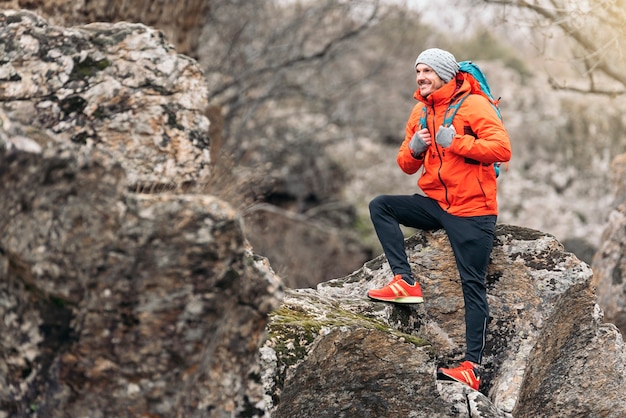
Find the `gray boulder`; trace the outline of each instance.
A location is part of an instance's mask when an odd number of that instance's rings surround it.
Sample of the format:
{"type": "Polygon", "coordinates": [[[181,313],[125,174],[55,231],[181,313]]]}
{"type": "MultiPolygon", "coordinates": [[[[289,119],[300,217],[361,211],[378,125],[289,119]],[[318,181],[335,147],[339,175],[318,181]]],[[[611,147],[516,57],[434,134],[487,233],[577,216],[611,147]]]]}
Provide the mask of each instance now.
{"type": "Polygon", "coordinates": [[[499,224],[487,280],[491,318],[480,393],[460,384],[436,381],[435,369],[461,360],[464,348],[463,302],[458,275],[447,237],[443,231],[417,233],[405,242],[412,267],[422,285],[425,298],[424,305],[399,306],[371,301],[365,296],[368,289],[382,285],[392,277],[384,256],[376,258],[348,277],[322,283],[314,290],[287,290],[281,308],[273,313],[268,328],[268,338],[261,350],[264,363],[266,392],[274,417],[378,417],[382,416],[451,417],[623,416],[626,412],[626,403],[622,395],[626,389],[626,354],[622,337],[614,325],[604,323],[591,286],[592,271],[589,266],[565,251],[555,237],[532,230],[499,224]]]}
{"type": "Polygon", "coordinates": [[[0,107],[11,121],[21,124],[22,128],[14,127],[18,136],[27,137],[36,142],[42,137],[37,131],[46,131],[60,146],[77,145],[87,149],[97,148],[104,149],[125,169],[127,187],[134,191],[157,191],[165,189],[177,189],[206,177],[209,173],[210,153],[209,122],[205,115],[207,87],[202,71],[194,60],[179,54],[164,39],[162,33],[141,24],[119,23],[113,24],[97,23],[71,28],[54,27],[32,12],[7,10],[0,13],[0,42],[4,61],[0,68],[0,107]]]}

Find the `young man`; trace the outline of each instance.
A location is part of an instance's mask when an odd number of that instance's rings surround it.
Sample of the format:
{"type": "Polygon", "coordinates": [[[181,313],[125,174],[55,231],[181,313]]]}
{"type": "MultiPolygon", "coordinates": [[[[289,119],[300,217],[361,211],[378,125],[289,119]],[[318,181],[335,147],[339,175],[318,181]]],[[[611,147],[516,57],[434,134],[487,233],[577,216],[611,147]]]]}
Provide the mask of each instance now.
{"type": "Polygon", "coordinates": [[[419,303],[423,301],[421,288],[413,277],[404,246],[404,237],[399,225],[426,230],[445,229],[452,247],[461,279],[465,305],[466,349],[465,360],[456,368],[438,370],[438,378],[459,381],[477,390],[481,384],[477,369],[482,359],[489,315],[485,283],[485,278],[493,243],[497,215],[495,162],[508,162],[512,154],[508,135],[499,117],[487,99],[479,94],[470,94],[471,86],[467,75],[461,72],[454,56],[446,51],[432,47],[422,52],[415,62],[417,89],[414,95],[417,102],[406,124],[406,134],[397,156],[398,166],[409,175],[423,169],[417,184],[425,195],[381,195],[371,201],[369,207],[372,221],[394,276],[390,283],[382,288],[369,290],[368,296],[375,300],[398,303],[419,303]],[[459,103],[458,110],[450,126],[443,126],[445,116],[451,106],[459,103]],[[425,126],[421,126],[420,120],[425,121],[425,126]]]}

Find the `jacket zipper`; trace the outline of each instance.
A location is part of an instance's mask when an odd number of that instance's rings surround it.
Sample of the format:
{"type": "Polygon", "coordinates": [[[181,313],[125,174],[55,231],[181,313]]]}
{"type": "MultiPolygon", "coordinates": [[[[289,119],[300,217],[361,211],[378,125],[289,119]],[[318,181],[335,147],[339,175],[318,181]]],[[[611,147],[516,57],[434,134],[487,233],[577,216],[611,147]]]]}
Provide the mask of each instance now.
{"type": "Polygon", "coordinates": [[[448,190],[447,186],[443,180],[441,176],[441,171],[443,164],[443,156],[445,156],[445,152],[442,148],[440,152],[439,144],[434,141],[434,137],[436,137],[436,131],[435,126],[436,118],[434,104],[432,107],[433,121],[432,126],[433,124],[433,133],[435,133],[433,139],[434,143],[440,162],[439,168],[437,173],[439,178],[440,182],[444,188],[445,194],[445,198],[447,205],[446,211],[450,210],[451,204],[448,198],[448,190]]]}

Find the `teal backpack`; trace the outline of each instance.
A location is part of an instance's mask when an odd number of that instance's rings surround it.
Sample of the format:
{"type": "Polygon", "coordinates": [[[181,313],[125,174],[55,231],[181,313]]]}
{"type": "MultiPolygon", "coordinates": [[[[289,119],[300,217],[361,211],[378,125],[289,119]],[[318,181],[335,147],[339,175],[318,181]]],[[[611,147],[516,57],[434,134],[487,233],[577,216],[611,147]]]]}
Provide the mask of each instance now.
{"type": "MultiPolygon", "coordinates": [[[[470,94],[480,94],[487,99],[500,119],[502,118],[499,108],[499,99],[494,99],[484,74],[480,68],[474,63],[470,61],[462,61],[458,63],[459,65],[459,71],[469,74],[468,80],[471,86],[471,90],[470,94]]],[[[461,105],[469,95],[464,96],[454,104],[450,104],[445,113],[443,125],[447,127],[451,125],[456,114],[461,105]]],[[[420,123],[422,127],[426,127],[427,109],[424,105],[422,109],[422,114],[420,118],[420,123]]],[[[500,171],[500,163],[494,163],[494,167],[496,174],[498,178],[500,171]]]]}

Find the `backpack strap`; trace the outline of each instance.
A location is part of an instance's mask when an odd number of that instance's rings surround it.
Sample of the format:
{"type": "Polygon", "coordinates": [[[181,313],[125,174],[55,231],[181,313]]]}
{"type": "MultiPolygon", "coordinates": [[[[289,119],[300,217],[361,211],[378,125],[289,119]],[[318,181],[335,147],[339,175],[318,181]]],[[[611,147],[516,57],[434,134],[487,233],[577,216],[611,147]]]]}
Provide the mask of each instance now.
{"type": "Polygon", "coordinates": [[[471,93],[464,96],[454,104],[451,103],[448,107],[444,115],[444,120],[443,124],[446,128],[447,127],[451,126],[453,120],[461,105],[465,100],[471,93]]]}
{"type": "MultiPolygon", "coordinates": [[[[451,126],[453,120],[460,107],[465,100],[471,93],[464,96],[455,103],[448,106],[444,115],[444,120],[443,125],[447,127],[451,126]]],[[[420,119],[420,124],[422,129],[427,127],[427,107],[425,104],[422,108],[422,111],[420,119]]]]}

